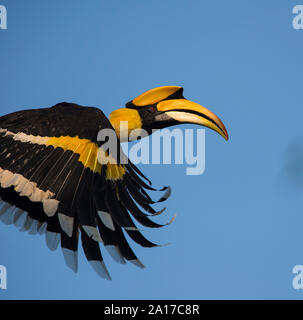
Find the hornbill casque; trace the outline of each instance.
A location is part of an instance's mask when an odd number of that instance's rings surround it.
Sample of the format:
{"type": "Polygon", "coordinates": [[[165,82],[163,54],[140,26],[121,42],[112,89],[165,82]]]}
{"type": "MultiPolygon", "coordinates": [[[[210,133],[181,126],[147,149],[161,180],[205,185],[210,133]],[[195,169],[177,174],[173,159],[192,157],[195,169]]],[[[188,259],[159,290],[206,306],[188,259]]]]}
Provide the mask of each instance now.
{"type": "Polygon", "coordinates": [[[156,189],[152,187],[150,181],[130,162],[121,164],[117,158],[115,163],[101,164],[98,160],[98,151],[102,146],[97,136],[100,129],[114,129],[119,141],[127,141],[132,129],[145,129],[149,134],[154,129],[160,129],[179,124],[188,123],[201,125],[213,129],[228,141],[228,134],[221,120],[212,112],[198,104],[185,99],[183,95],[183,88],[178,86],[165,86],[152,89],[140,95],[126,104],[126,108],[117,109],[111,113],[108,119],[99,108],[85,107],[76,104],[63,102],[52,107],[20,111],[0,117],[0,218],[4,224],[12,224],[31,234],[45,234],[46,244],[53,251],[61,244],[65,262],[75,273],[78,268],[77,254],[79,237],[87,260],[98,274],[104,278],[111,279],[103,260],[99,244],[102,243],[114,260],[124,265],[128,261],[142,268],[144,267],[129,245],[125,235],[144,247],[158,246],[145,238],[134,223],[132,217],[140,224],[147,227],[156,228],[163,226],[149,219],[160,214],[163,210],[157,212],[152,206],[155,202],[161,202],[167,199],[170,193],[170,187],[161,188],[164,194],[159,201],[153,201],[148,193],[156,189]],[[128,121],[128,129],[120,129],[120,121],[128,121]]]}

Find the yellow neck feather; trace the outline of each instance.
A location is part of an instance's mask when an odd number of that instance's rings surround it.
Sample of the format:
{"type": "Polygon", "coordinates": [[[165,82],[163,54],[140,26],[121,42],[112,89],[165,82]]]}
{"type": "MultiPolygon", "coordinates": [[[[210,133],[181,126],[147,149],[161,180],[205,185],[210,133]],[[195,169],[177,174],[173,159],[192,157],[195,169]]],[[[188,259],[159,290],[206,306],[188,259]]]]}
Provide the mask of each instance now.
{"type": "Polygon", "coordinates": [[[141,129],[142,127],[142,123],[141,118],[138,111],[133,109],[132,109],[122,108],[124,109],[119,109],[115,110],[110,114],[109,119],[118,137],[122,142],[129,141],[129,138],[130,132],[136,129],[141,129]]]}

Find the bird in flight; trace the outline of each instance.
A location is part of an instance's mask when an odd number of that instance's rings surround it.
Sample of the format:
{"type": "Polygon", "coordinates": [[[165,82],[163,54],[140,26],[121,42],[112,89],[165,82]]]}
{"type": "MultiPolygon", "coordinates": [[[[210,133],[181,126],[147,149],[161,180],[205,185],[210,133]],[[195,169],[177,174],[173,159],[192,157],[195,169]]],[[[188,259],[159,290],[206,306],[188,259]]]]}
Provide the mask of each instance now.
{"type": "Polygon", "coordinates": [[[6,224],[12,224],[30,234],[44,234],[48,248],[54,251],[60,244],[66,265],[76,272],[78,268],[78,243],[80,238],[85,256],[95,271],[103,278],[111,279],[102,257],[99,244],[102,243],[114,260],[124,265],[128,261],[142,268],[144,267],[129,245],[125,235],[143,247],[152,247],[157,246],[145,238],[137,227],[133,220],[146,227],[157,228],[163,226],[150,219],[164,212],[153,209],[153,203],[165,201],[171,192],[169,187],[162,188],[163,194],[160,200],[154,202],[148,193],[155,190],[148,179],[129,161],[121,161],[121,149],[120,142],[130,140],[132,130],[144,128],[150,135],[154,129],[160,129],[184,123],[198,124],[213,129],[228,141],[228,134],[221,120],[212,112],[198,104],[184,98],[182,86],[165,86],[149,90],[127,103],[126,107],[113,111],[108,119],[100,109],[64,102],[48,108],[19,111],[0,117],[0,220],[6,224]],[[112,130],[118,142],[116,155],[110,154],[110,149],[104,149],[105,142],[99,141],[98,134],[103,128],[112,130]],[[112,158],[107,164],[99,160],[103,157],[112,158]],[[122,126],[122,122],[129,125],[122,126]]]}

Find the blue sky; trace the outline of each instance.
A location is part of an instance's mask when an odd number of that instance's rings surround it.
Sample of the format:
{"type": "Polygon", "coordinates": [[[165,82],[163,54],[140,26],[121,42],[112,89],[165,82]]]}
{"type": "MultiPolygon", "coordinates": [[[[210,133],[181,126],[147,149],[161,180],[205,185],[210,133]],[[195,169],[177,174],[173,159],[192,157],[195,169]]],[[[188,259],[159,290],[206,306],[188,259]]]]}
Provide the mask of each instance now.
{"type": "Polygon", "coordinates": [[[8,12],[8,30],[0,30],[0,115],[28,108],[49,106],[65,101],[100,107],[107,115],[144,91],[160,85],[179,85],[184,87],[186,97],[207,107],[220,116],[229,131],[231,141],[225,142],[218,134],[206,131],[206,172],[200,176],[186,176],[183,165],[167,165],[139,166],[156,185],[171,185],[174,193],[167,202],[168,214],[159,221],[164,221],[177,212],[177,218],[173,224],[160,230],[147,230],[145,234],[156,243],[172,243],[162,248],[144,249],[134,245],[136,252],[148,268],[141,270],[131,265],[123,266],[115,264],[105,252],[104,256],[114,281],[104,281],[90,268],[81,250],[79,260],[79,272],[75,274],[65,267],[61,251],[52,252],[48,250],[42,237],[20,233],[12,226],[0,225],[0,264],[6,266],[8,271],[8,289],[0,292],[0,299],[74,299],[303,299],[303,290],[292,289],[292,267],[303,263],[303,242],[302,238],[303,210],[302,184],[296,182],[297,152],[288,152],[294,145],[300,149],[303,134],[302,121],[303,30],[294,30],[292,26],[292,8],[303,1],[199,0],[105,1],[57,1],[22,1],[0,0],[8,12]]]}

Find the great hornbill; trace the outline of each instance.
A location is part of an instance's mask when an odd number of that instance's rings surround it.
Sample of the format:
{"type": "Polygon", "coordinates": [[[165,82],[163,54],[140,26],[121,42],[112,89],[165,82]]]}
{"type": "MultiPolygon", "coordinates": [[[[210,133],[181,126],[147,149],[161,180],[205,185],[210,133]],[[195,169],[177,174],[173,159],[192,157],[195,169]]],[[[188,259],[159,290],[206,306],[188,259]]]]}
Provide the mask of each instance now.
{"type": "Polygon", "coordinates": [[[101,129],[114,129],[119,141],[126,141],[132,129],[144,129],[150,133],[154,130],[184,123],[192,123],[211,128],[228,140],[228,134],[223,124],[218,117],[205,108],[184,98],[182,86],[166,86],[152,89],[142,94],[126,104],[126,108],[113,111],[108,120],[101,110],[93,107],[84,107],[76,104],[63,102],[49,108],[20,111],[0,117],[0,195],[1,199],[0,218],[5,224],[12,224],[31,234],[45,234],[47,246],[54,251],[61,244],[66,265],[76,272],[78,265],[77,259],[78,239],[80,234],[83,249],[87,259],[98,274],[105,278],[110,279],[99,248],[99,241],[103,244],[115,261],[122,263],[131,262],[140,267],[144,267],[132,250],[125,237],[125,233],[133,240],[144,247],[152,247],[157,246],[145,238],[136,227],[131,216],[144,226],[154,228],[161,226],[148,218],[162,213],[154,210],[151,205],[166,200],[170,192],[168,187],[161,189],[166,192],[159,201],[153,201],[146,191],[154,190],[149,181],[131,162],[121,164],[117,156],[114,163],[102,164],[98,161],[98,152],[102,146],[96,137],[101,129]],[[128,121],[128,128],[120,127],[120,121],[128,121]]]}

